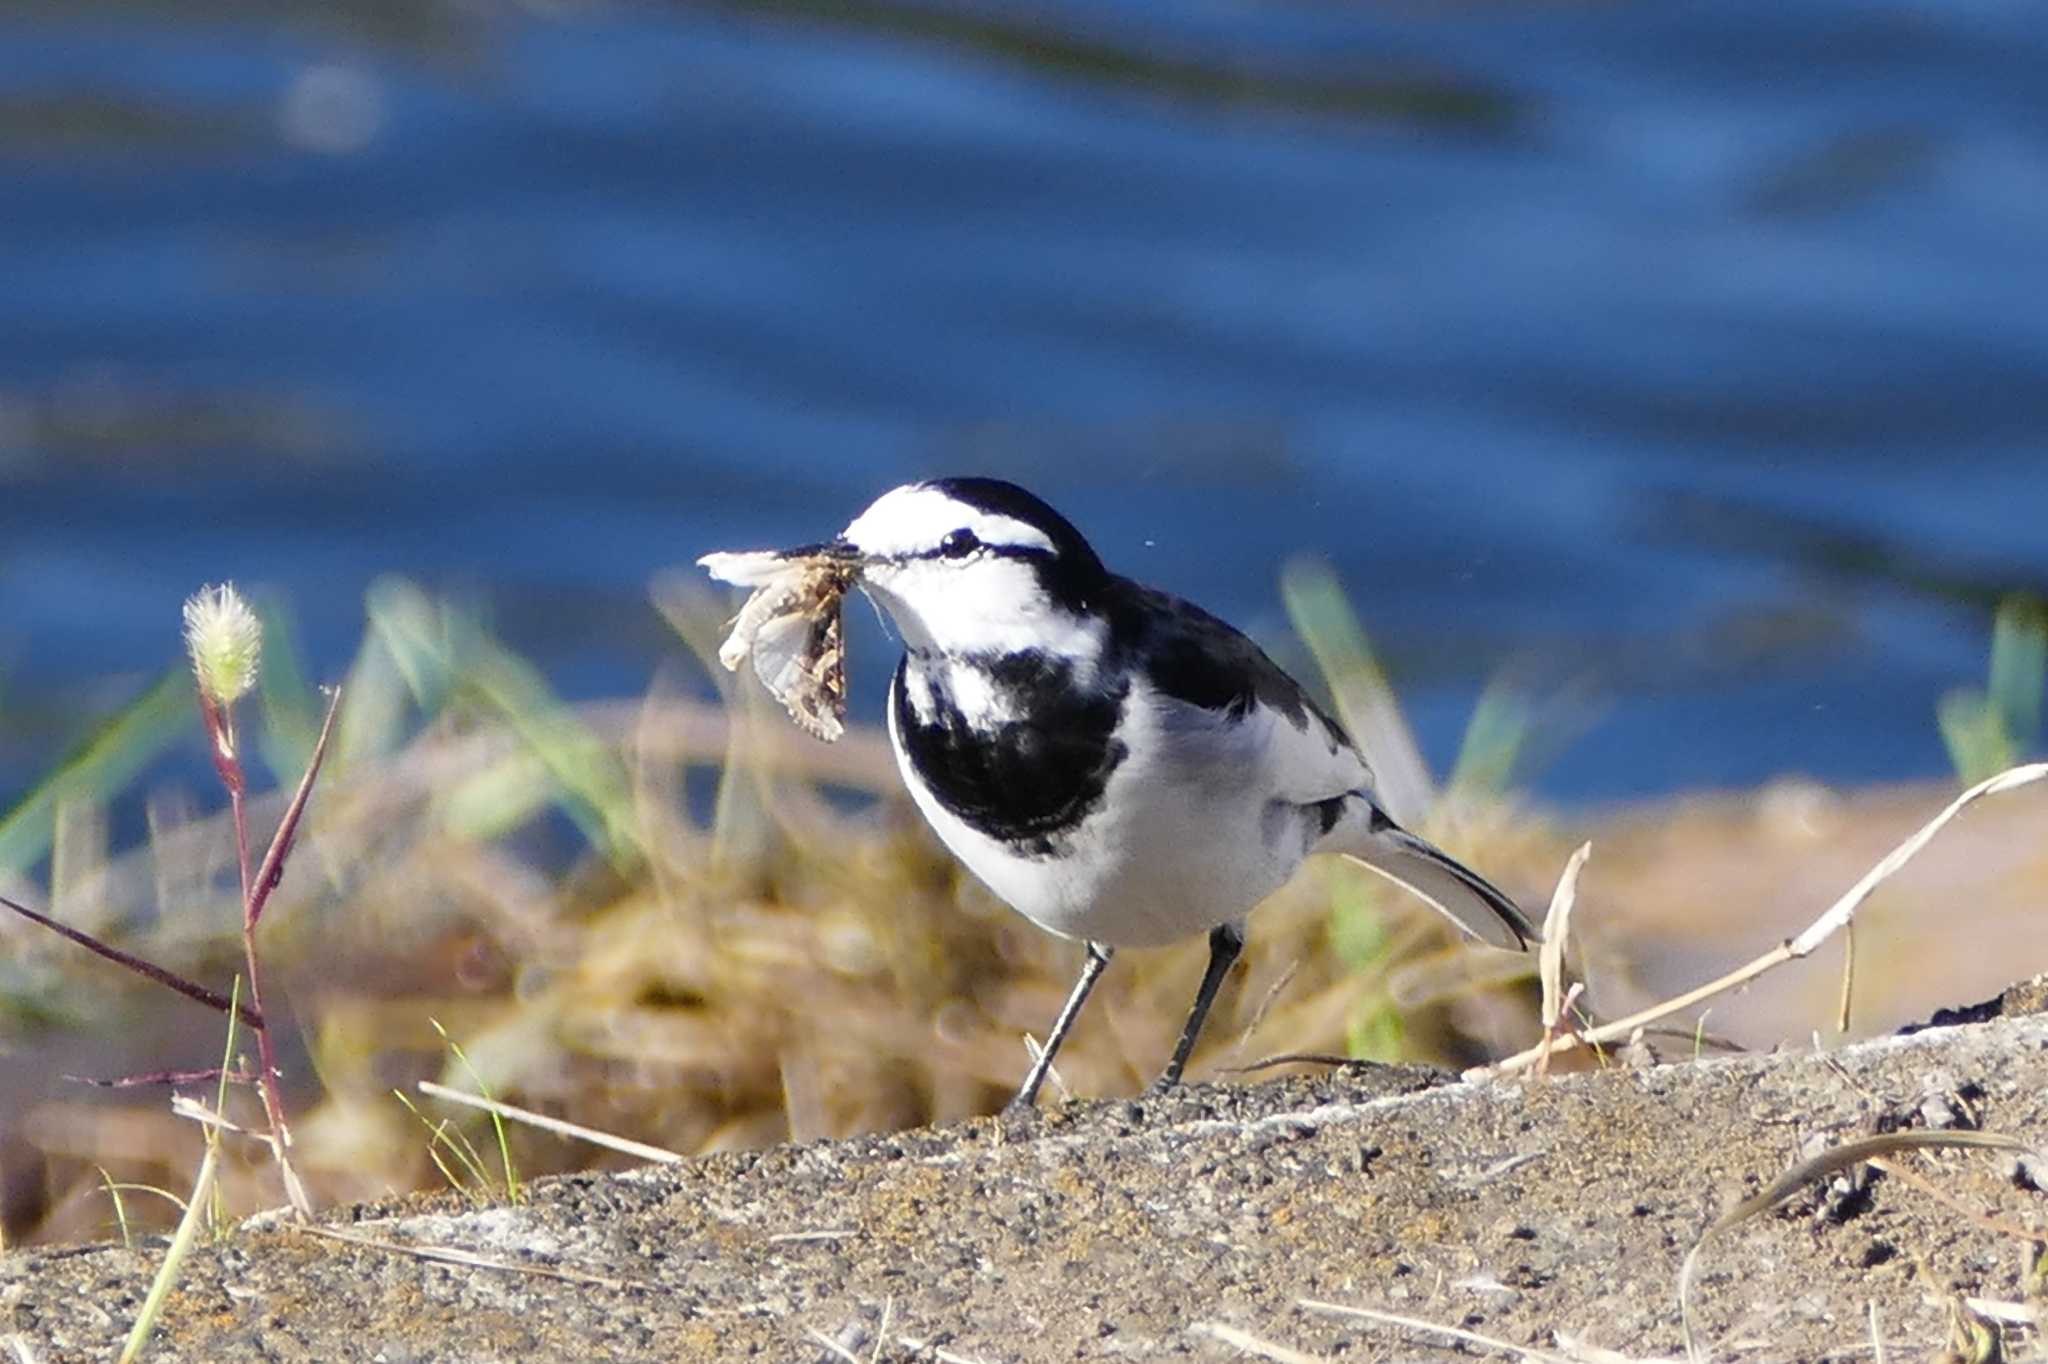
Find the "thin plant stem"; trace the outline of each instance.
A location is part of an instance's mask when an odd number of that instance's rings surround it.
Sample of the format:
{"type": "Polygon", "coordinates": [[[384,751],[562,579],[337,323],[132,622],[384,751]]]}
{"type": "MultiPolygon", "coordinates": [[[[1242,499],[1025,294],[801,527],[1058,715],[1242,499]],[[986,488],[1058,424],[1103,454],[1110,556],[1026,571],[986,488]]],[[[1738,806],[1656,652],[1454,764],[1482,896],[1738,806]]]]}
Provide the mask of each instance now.
{"type": "MultiPolygon", "coordinates": [[[[218,762],[227,785],[236,828],[244,891],[243,939],[251,1005],[260,1017],[264,1015],[261,968],[256,933],[268,897],[277,885],[326,751],[341,700],[340,687],[332,689],[324,722],[308,765],[268,848],[259,874],[251,875],[240,780],[228,777],[230,767],[239,779],[240,770],[229,743],[229,758],[218,762]]],[[[273,1030],[265,1026],[256,1033],[259,1058],[259,1086],[273,1147],[287,1194],[295,1211],[303,1218],[311,1215],[311,1206],[289,1162],[290,1133],[281,1096],[273,1030]]],[[[222,746],[216,738],[217,755],[222,746]]],[[[210,710],[209,723],[216,718],[210,710]]]]}
{"type": "Polygon", "coordinates": [[[214,739],[214,760],[228,793],[232,822],[235,834],[240,888],[246,919],[248,906],[251,902],[252,868],[246,806],[246,780],[235,745],[232,710],[214,707],[210,700],[202,705],[209,727],[219,724],[220,728],[214,739]]]}
{"type": "Polygon", "coordinates": [[[1843,931],[1845,950],[1837,1019],[1837,1033],[1845,1034],[1849,1031],[1854,993],[1856,952],[1855,927],[1853,919],[1844,924],[1843,931]]]}
{"type": "Polygon", "coordinates": [[[245,802],[246,774],[240,762],[232,705],[219,704],[202,686],[199,692],[200,707],[210,746],[210,756],[228,794],[237,847],[239,878],[245,912],[250,900],[252,869],[245,802]]]}
{"type": "Polygon", "coordinates": [[[687,1158],[672,1150],[634,1141],[601,1131],[544,1115],[484,1096],[474,1095],[422,1079],[415,1084],[421,1093],[478,1109],[557,1134],[578,1139],[656,1163],[683,1163],[687,1158]]]}
{"type": "Polygon", "coordinates": [[[167,970],[153,963],[117,948],[4,896],[0,896],[0,905],[111,961],[169,988],[197,1002],[221,1012],[234,1008],[243,1023],[256,1031],[263,1027],[260,1015],[248,1005],[233,1005],[227,997],[167,970]]]}
{"type": "Polygon", "coordinates": [[[218,1171],[219,1143],[208,1142],[191,1194],[170,1245],[151,1283],[119,1357],[119,1364],[130,1364],[141,1356],[153,1333],[169,1295],[175,1285],[181,1268],[196,1241],[205,1208],[213,1193],[218,1171]]]}
{"type": "MultiPolygon", "coordinates": [[[[235,837],[243,913],[242,934],[250,1002],[260,1018],[263,1014],[262,978],[255,936],[254,883],[246,805],[246,780],[235,741],[232,708],[216,706],[209,698],[203,698],[202,707],[209,729],[213,730],[214,760],[227,791],[235,837]]],[[[290,1139],[277,1082],[274,1045],[267,1028],[256,1033],[260,1064],[258,1085],[272,1138],[280,1160],[290,1139]]]]}
{"type": "MultiPolygon", "coordinates": [[[[289,1136],[278,1086],[278,1070],[275,1059],[275,1048],[270,1029],[266,1027],[256,1033],[259,1056],[259,1087],[272,1136],[277,1141],[279,1160],[283,1160],[285,1146],[289,1144],[289,1136]]],[[[256,944],[254,922],[244,918],[243,937],[251,1003],[260,1016],[264,1010],[258,949],[256,944]]]]}
{"type": "Polygon", "coordinates": [[[342,700],[342,689],[338,685],[331,688],[329,704],[307,767],[268,848],[248,903],[247,917],[252,927],[261,917],[270,896],[281,879],[285,861],[290,851],[315,781],[323,763],[342,700]]]}
{"type": "Polygon", "coordinates": [[[1784,963],[1808,956],[1823,942],[1844,928],[1872,892],[1914,856],[1950,821],[1976,800],[2048,778],[2048,763],[2033,763],[2009,769],[1972,786],[1877,864],[1806,929],[1748,963],[1676,997],[1598,1027],[1548,1037],[1537,1046],[1466,1073],[1468,1079],[1494,1078],[1527,1068],[1550,1055],[1585,1045],[1594,1046],[1630,1036],[1634,1031],[1745,984],[1784,963]]]}

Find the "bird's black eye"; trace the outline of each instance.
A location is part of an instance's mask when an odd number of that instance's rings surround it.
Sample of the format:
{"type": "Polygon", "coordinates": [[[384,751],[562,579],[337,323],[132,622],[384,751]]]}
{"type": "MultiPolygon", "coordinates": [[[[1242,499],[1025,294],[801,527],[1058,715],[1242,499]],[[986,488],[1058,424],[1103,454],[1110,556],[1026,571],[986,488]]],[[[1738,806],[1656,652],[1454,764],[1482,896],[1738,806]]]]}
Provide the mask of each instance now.
{"type": "Polygon", "coordinates": [[[981,543],[976,535],[970,530],[962,528],[950,532],[943,537],[939,544],[939,552],[941,556],[951,559],[964,558],[980,547],[981,543]]]}

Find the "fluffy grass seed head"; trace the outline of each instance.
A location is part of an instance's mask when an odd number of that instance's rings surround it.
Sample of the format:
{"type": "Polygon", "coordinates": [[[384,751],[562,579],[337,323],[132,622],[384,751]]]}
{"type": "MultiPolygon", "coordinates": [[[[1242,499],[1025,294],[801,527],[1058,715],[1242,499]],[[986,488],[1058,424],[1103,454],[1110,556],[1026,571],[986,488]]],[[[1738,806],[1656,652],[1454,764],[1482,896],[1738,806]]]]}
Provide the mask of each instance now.
{"type": "Polygon", "coordinates": [[[262,641],[262,623],[231,583],[203,587],[186,601],[183,608],[184,637],[199,689],[212,704],[225,711],[252,689],[257,681],[262,641]]]}

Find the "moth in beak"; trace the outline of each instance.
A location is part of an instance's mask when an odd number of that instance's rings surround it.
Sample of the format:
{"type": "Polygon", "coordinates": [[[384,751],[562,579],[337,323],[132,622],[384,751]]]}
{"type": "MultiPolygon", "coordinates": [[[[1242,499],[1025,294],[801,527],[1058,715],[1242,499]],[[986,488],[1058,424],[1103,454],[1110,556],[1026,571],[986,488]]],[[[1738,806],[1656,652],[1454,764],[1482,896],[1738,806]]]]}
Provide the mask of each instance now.
{"type": "Polygon", "coordinates": [[[787,550],[713,553],[697,560],[714,579],[754,590],[731,625],[718,657],[730,672],[751,656],[757,677],[801,728],[829,743],[843,735],[846,700],[843,599],[858,575],[862,556],[844,538],[787,550]]]}

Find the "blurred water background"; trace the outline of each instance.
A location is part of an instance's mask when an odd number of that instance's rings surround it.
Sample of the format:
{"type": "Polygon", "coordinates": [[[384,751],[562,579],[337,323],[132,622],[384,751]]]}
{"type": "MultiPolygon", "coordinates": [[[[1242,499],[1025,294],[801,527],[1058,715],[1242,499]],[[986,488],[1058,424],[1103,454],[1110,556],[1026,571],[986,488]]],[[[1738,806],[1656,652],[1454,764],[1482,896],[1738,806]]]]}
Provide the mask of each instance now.
{"type": "MultiPolygon", "coordinates": [[[[1480,688],[1500,675],[1568,703],[1573,738],[1534,777],[1542,796],[1583,803],[1807,772],[1838,783],[1944,773],[1936,697],[1981,676],[1992,603],[2048,583],[2048,22],[2028,0],[1636,4],[581,4],[161,5],[87,2],[0,10],[0,797],[23,791],[88,722],[175,658],[176,604],[200,582],[231,577],[290,603],[315,677],[345,666],[373,579],[394,572],[486,602],[501,633],[569,697],[631,696],[678,647],[645,597],[650,576],[708,550],[817,538],[900,479],[971,470],[1019,478],[1065,509],[1117,565],[1281,639],[1277,570],[1299,551],[1326,554],[1357,599],[1433,759],[1448,760],[1480,688]]],[[[860,691],[871,713],[891,647],[866,620],[854,627],[860,691]]]]}

